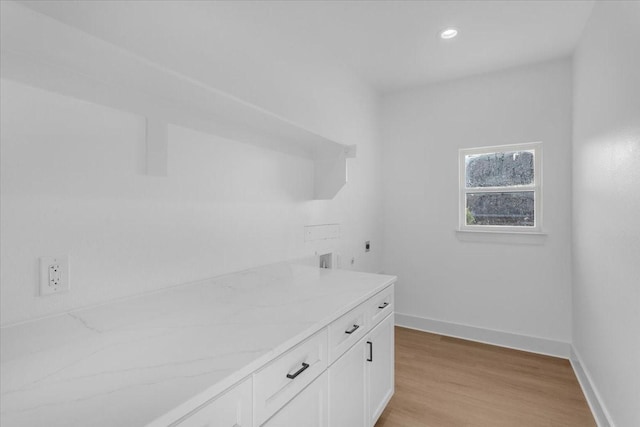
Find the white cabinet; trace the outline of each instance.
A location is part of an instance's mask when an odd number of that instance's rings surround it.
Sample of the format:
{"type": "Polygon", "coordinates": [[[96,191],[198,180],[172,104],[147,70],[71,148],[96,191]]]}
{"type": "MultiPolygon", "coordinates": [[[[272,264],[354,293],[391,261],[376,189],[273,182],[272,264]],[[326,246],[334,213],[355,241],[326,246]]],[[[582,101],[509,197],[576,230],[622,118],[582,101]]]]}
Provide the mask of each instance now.
{"type": "Polygon", "coordinates": [[[394,393],[394,314],[389,314],[362,339],[329,367],[329,418],[331,427],[347,426],[352,427],[373,427],[380,416],[394,393]]]}
{"type": "Polygon", "coordinates": [[[174,424],[181,427],[250,427],[253,421],[252,412],[252,382],[250,377],[243,382],[237,385],[206,405],[174,424]]]}
{"type": "Polygon", "coordinates": [[[255,371],[251,377],[171,425],[191,427],[286,427],[293,426],[316,427],[373,427],[394,393],[394,343],[393,284],[386,288],[255,371]]]}
{"type": "Polygon", "coordinates": [[[265,423],[261,427],[289,427],[293,426],[316,427],[328,427],[328,395],[327,372],[325,371],[321,376],[316,379],[306,388],[265,423]]]}
{"type": "Polygon", "coordinates": [[[394,392],[394,315],[392,314],[387,317],[371,331],[366,339],[367,347],[367,363],[369,414],[369,425],[373,426],[383,411],[394,392]]]}
{"type": "Polygon", "coordinates": [[[352,427],[366,427],[369,418],[366,404],[367,392],[365,380],[367,367],[366,362],[366,342],[363,338],[329,368],[329,386],[330,390],[329,399],[329,425],[333,427],[347,426],[352,427]]]}

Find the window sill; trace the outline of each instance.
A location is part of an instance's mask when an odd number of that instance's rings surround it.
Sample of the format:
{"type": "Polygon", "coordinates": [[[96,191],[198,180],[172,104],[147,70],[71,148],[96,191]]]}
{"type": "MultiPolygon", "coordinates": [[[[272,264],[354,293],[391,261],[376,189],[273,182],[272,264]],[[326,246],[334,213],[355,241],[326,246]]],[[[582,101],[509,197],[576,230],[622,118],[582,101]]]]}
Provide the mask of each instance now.
{"type": "Polygon", "coordinates": [[[509,244],[542,245],[546,242],[548,234],[544,232],[527,232],[496,230],[461,230],[459,229],[455,231],[457,239],[462,242],[496,243],[509,244]]]}

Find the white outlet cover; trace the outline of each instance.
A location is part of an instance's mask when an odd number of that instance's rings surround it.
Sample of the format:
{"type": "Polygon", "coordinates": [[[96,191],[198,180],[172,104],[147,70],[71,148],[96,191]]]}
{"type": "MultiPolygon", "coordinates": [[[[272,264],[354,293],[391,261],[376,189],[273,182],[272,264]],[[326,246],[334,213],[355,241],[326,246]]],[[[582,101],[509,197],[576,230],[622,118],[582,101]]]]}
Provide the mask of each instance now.
{"type": "Polygon", "coordinates": [[[69,260],[67,256],[58,256],[54,257],[40,257],[40,295],[43,296],[69,291],[70,289],[69,260]]]}

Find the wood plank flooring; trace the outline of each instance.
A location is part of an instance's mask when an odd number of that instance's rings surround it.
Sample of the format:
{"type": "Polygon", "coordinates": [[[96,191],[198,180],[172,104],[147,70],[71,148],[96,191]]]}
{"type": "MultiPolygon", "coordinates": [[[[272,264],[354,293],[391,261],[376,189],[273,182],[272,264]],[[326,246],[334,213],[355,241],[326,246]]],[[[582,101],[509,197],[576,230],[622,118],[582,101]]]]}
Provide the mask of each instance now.
{"type": "Polygon", "coordinates": [[[396,383],[395,395],[378,421],[375,427],[453,427],[462,426],[557,427],[561,426],[590,427],[596,425],[577,380],[568,360],[546,356],[397,327],[395,331],[396,383]]]}

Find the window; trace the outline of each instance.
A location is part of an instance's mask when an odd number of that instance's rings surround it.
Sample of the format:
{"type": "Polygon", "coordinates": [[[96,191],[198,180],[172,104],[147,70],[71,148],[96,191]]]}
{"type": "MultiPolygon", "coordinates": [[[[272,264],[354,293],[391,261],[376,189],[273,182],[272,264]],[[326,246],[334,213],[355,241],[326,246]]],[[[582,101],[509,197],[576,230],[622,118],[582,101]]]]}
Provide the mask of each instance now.
{"type": "Polygon", "coordinates": [[[459,222],[461,231],[542,232],[542,143],[528,143],[459,150],[460,188],[459,222]]]}

